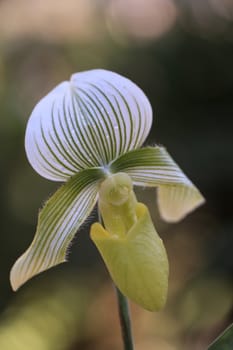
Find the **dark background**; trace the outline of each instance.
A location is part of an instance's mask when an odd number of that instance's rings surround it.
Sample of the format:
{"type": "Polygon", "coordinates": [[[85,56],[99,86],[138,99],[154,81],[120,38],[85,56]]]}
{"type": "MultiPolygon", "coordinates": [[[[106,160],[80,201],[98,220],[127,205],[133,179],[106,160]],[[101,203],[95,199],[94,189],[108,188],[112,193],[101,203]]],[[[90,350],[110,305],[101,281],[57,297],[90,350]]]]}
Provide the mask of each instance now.
{"type": "Polygon", "coordinates": [[[233,219],[232,214],[233,180],[233,136],[232,132],[233,100],[233,2],[229,0],[158,0],[78,1],[68,0],[64,3],[55,1],[1,0],[0,5],[0,222],[0,261],[1,265],[0,282],[0,349],[30,350],[121,349],[121,343],[114,292],[106,270],[95,248],[89,238],[89,227],[95,218],[95,213],[81,229],[72,246],[69,263],[57,267],[34,278],[16,293],[12,292],[9,283],[9,271],[16,258],[26,249],[34,235],[38,210],[58,186],[36,174],[26,160],[24,148],[24,132],[27,120],[35,103],[57,84],[68,79],[72,73],[95,68],[110,69],[130,78],[144,90],[151,102],[154,112],[154,123],[148,140],[149,144],[159,143],[164,145],[176,161],[202,192],[207,203],[178,224],[170,225],[163,222],[158,218],[154,191],[138,191],[138,197],[149,205],[159,232],[165,243],[170,261],[170,291],[166,308],[159,313],[152,314],[132,304],[133,324],[137,349],[149,350],[155,348],[163,350],[183,349],[198,350],[204,349],[232,320],[232,279],[233,219]]]}

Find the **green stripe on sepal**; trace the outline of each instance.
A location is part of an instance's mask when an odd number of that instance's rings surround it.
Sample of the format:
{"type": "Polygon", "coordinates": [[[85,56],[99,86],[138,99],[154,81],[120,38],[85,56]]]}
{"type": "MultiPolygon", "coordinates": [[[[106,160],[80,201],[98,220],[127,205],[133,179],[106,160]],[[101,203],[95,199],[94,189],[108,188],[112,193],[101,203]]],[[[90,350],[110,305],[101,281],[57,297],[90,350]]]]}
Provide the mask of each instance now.
{"type": "Polygon", "coordinates": [[[208,347],[208,350],[229,350],[233,349],[233,324],[231,324],[212,344],[208,347]]]}
{"type": "Polygon", "coordinates": [[[59,188],[55,194],[48,200],[43,208],[39,213],[38,224],[35,236],[33,242],[23,255],[18,259],[11,270],[10,277],[12,288],[16,290],[29,279],[35,275],[56,265],[66,261],[67,249],[75,234],[80,226],[90,214],[97,201],[98,186],[100,181],[104,176],[102,172],[99,168],[94,168],[83,170],[73,177],[65,184],[59,188]]]}
{"type": "Polygon", "coordinates": [[[158,235],[155,229],[148,210],[144,204],[138,203],[136,207],[137,220],[124,237],[117,234],[111,234],[98,223],[93,224],[91,228],[91,237],[100,252],[114,282],[121,291],[121,292],[132,300],[146,309],[152,311],[158,310],[162,308],[166,302],[168,282],[168,276],[169,270],[166,252],[162,241],[158,235]]]}
{"type": "Polygon", "coordinates": [[[167,221],[174,222],[178,221],[200,205],[205,201],[202,195],[196,187],[192,183],[173,160],[164,147],[155,146],[157,147],[147,147],[140,149],[131,151],[123,155],[113,162],[111,163],[110,168],[112,172],[126,172],[132,179],[134,184],[140,186],[158,187],[158,204],[161,216],[167,221]]]}
{"type": "Polygon", "coordinates": [[[63,181],[84,169],[106,165],[121,154],[135,148],[139,148],[146,139],[152,124],[152,109],[148,99],[139,87],[128,79],[113,72],[99,69],[73,74],[70,81],[61,83],[39,102],[35,107],[28,121],[25,139],[26,154],[31,165],[40,175],[55,181],[63,181]]]}

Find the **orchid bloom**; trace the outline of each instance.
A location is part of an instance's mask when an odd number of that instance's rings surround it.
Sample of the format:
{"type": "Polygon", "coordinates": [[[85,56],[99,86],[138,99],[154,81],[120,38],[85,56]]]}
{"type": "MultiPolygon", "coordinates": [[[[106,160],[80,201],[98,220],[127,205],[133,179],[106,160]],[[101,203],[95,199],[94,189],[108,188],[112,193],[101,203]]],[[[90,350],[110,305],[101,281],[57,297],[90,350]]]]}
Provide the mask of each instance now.
{"type": "Polygon", "coordinates": [[[66,261],[68,248],[75,234],[81,225],[90,214],[97,202],[105,227],[98,222],[91,227],[91,237],[101,254],[115,283],[124,294],[149,310],[159,309],[164,303],[167,288],[168,264],[165,250],[161,240],[157,234],[146,206],[138,202],[132,186],[157,187],[157,198],[160,214],[165,221],[176,222],[204,202],[202,195],[172,159],[164,147],[158,146],[141,148],[150,130],[152,122],[152,108],[147,98],[141,89],[131,81],[115,73],[104,70],[92,70],[72,75],[71,79],[60,84],[55,88],[36,105],[27,124],[25,143],[27,157],[33,168],[42,176],[50,180],[66,182],[46,203],[40,212],[35,236],[30,246],[12,267],[10,279],[14,291],[33,276],[56,265],[66,261]]]}

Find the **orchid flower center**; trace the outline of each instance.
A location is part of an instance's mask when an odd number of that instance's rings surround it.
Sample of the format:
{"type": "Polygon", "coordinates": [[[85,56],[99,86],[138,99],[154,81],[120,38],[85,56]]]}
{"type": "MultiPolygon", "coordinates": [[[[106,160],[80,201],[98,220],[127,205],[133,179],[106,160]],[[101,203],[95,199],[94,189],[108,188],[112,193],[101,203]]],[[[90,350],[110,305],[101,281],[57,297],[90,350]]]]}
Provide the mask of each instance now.
{"type": "Polygon", "coordinates": [[[99,207],[100,213],[102,217],[106,228],[110,233],[119,237],[124,237],[137,220],[136,211],[136,205],[137,201],[133,189],[133,185],[130,176],[125,173],[119,172],[121,173],[114,174],[105,179],[101,184],[99,192],[99,207]]]}
{"type": "Polygon", "coordinates": [[[102,183],[100,187],[100,195],[102,200],[116,206],[119,206],[123,204],[128,200],[133,189],[132,181],[128,175],[124,173],[118,173],[110,176],[104,181],[102,183]]]}

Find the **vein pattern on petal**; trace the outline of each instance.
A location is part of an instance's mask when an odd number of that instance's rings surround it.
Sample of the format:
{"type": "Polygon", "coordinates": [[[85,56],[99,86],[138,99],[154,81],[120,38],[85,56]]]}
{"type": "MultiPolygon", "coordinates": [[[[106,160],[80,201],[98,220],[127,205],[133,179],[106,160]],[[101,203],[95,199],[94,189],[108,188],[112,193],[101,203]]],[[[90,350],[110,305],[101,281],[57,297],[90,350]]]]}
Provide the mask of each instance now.
{"type": "Polygon", "coordinates": [[[38,224],[36,233],[33,242],[27,250],[16,262],[12,268],[10,278],[12,286],[14,290],[18,289],[22,284],[35,275],[41,272],[65,261],[68,247],[79,227],[89,215],[96,203],[98,190],[98,184],[102,176],[102,172],[98,169],[88,169],[82,171],[73,177],[54,194],[47,202],[39,214],[38,224]]]}
{"type": "Polygon", "coordinates": [[[30,163],[40,175],[55,181],[63,181],[83,169],[105,165],[127,151],[140,147],[149,133],[152,121],[152,111],[150,103],[141,89],[128,79],[110,71],[102,70],[92,70],[72,75],[70,82],[61,83],[38,103],[32,113],[27,126],[25,141],[26,152],[30,163]]]}
{"type": "Polygon", "coordinates": [[[125,172],[130,175],[135,185],[139,186],[154,187],[158,187],[158,204],[161,216],[167,221],[174,222],[180,220],[190,212],[205,202],[202,195],[173,160],[164,147],[155,147],[148,147],[136,150],[134,150],[123,155],[111,163],[110,168],[111,172],[125,172]]]}

